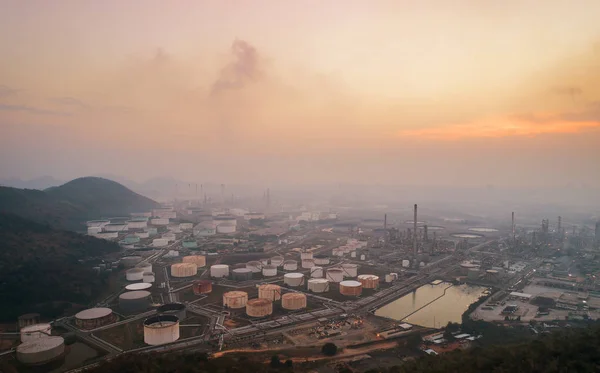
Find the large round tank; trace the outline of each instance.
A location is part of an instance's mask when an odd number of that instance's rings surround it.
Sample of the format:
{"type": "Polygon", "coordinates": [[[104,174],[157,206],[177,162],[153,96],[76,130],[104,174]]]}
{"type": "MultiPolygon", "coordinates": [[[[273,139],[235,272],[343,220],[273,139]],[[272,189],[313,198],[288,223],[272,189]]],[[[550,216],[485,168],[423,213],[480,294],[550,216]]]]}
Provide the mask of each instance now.
{"type": "Polygon", "coordinates": [[[342,269],[338,268],[331,268],[326,270],[326,279],[331,282],[338,283],[342,281],[343,281],[344,276],[344,272],[342,269]]]}
{"type": "Polygon", "coordinates": [[[356,258],[357,254],[356,251],[351,251],[350,253],[350,257],[352,258],[356,258]]]}
{"type": "Polygon", "coordinates": [[[480,272],[477,268],[470,268],[467,273],[467,278],[471,280],[475,280],[478,279],[480,272]]]}
{"type": "Polygon", "coordinates": [[[305,259],[303,260],[302,261],[302,268],[307,269],[312,268],[315,264],[313,259],[305,259]]]}
{"type": "Polygon", "coordinates": [[[270,259],[270,264],[278,267],[282,265],[283,265],[284,259],[282,256],[275,256],[270,259]]]}
{"type": "Polygon", "coordinates": [[[217,264],[210,267],[210,273],[211,277],[218,278],[228,277],[229,275],[229,266],[227,265],[221,264],[217,264]]]}
{"type": "Polygon", "coordinates": [[[283,269],[287,271],[292,271],[297,270],[297,261],[293,260],[288,260],[283,262],[283,269]]]}
{"type": "Polygon", "coordinates": [[[260,262],[262,266],[268,265],[269,263],[269,258],[263,258],[258,261],[260,262]]]}
{"type": "Polygon", "coordinates": [[[325,279],[318,278],[308,279],[308,290],[316,293],[320,293],[327,292],[329,289],[329,281],[325,279]]]}
{"type": "Polygon", "coordinates": [[[304,282],[304,275],[301,273],[288,273],[284,275],[284,283],[290,286],[301,286],[304,282]]]}
{"type": "Polygon", "coordinates": [[[178,340],[180,336],[179,325],[179,320],[177,316],[173,315],[163,315],[157,315],[149,318],[144,321],[144,342],[149,345],[160,345],[173,342],[178,340]]]}
{"type": "Polygon", "coordinates": [[[133,267],[143,260],[141,259],[144,259],[140,256],[128,256],[121,258],[120,262],[126,267],[133,267]]]}
{"type": "Polygon", "coordinates": [[[197,268],[196,264],[192,263],[177,263],[172,265],[171,266],[171,276],[174,277],[178,278],[191,277],[196,275],[197,273],[197,268]]]}
{"type": "Polygon", "coordinates": [[[312,267],[310,271],[310,277],[313,278],[320,278],[324,276],[324,271],[322,267],[314,266],[316,267],[312,267]]]}
{"type": "Polygon", "coordinates": [[[151,283],[147,283],[141,282],[142,283],[137,283],[131,284],[126,286],[125,289],[129,291],[141,290],[145,290],[151,288],[152,284],[151,283]]]}
{"type": "Polygon", "coordinates": [[[116,321],[116,317],[110,308],[91,308],[80,312],[75,315],[76,326],[81,329],[93,329],[110,324],[116,321]]]}
{"type": "Polygon", "coordinates": [[[138,291],[133,291],[122,293],[119,297],[119,305],[122,310],[127,313],[132,313],[136,312],[145,311],[149,307],[150,303],[150,299],[151,293],[145,290],[140,290],[138,291]]]}
{"type": "Polygon", "coordinates": [[[305,294],[299,293],[287,293],[282,295],[282,308],[289,310],[296,310],[304,308],[307,306],[307,298],[305,294]]]}
{"type": "Polygon", "coordinates": [[[246,308],[246,314],[251,317],[264,317],[272,314],[273,308],[273,302],[267,299],[258,298],[256,299],[252,299],[247,301],[246,308]]]}
{"type": "Polygon", "coordinates": [[[385,277],[385,282],[388,283],[392,283],[390,282],[394,281],[394,276],[391,274],[386,274],[385,277]]]}
{"type": "Polygon", "coordinates": [[[368,289],[376,289],[379,285],[379,277],[375,275],[365,274],[358,276],[358,281],[362,284],[363,288],[368,289]]]}
{"type": "Polygon", "coordinates": [[[195,263],[198,268],[203,267],[206,265],[206,260],[205,256],[199,255],[195,255],[191,256],[186,256],[182,258],[182,262],[185,263],[195,263]]]}
{"type": "Polygon", "coordinates": [[[195,295],[207,294],[212,292],[212,282],[208,280],[199,280],[201,281],[196,281],[193,285],[193,291],[195,295]]]}
{"type": "Polygon", "coordinates": [[[330,262],[330,260],[328,256],[324,255],[316,255],[313,257],[315,265],[321,266],[324,265],[328,265],[330,262]]]}
{"type": "Polygon", "coordinates": [[[258,288],[258,298],[268,299],[272,301],[276,301],[280,299],[281,299],[281,287],[277,285],[273,284],[263,284],[265,285],[260,285],[258,288]]]}
{"type": "Polygon", "coordinates": [[[313,259],[313,253],[311,252],[303,252],[300,254],[301,260],[313,259]]]}
{"type": "Polygon", "coordinates": [[[262,269],[262,272],[263,276],[268,277],[276,276],[277,274],[277,266],[269,265],[264,265],[262,269]]]}
{"type": "Polygon", "coordinates": [[[217,225],[217,233],[224,234],[232,234],[236,232],[236,224],[230,223],[224,223],[217,225]]]}
{"type": "Polygon", "coordinates": [[[186,317],[186,307],[184,304],[180,303],[169,303],[161,305],[157,308],[157,312],[160,314],[164,314],[176,316],[179,320],[184,320],[186,317]]]}
{"type": "Polygon", "coordinates": [[[223,294],[223,305],[227,308],[237,309],[245,307],[248,301],[248,293],[241,291],[231,291],[223,294]]]}
{"type": "Polygon", "coordinates": [[[360,260],[362,261],[366,260],[366,255],[362,254],[361,256],[360,254],[360,260]]]}
{"type": "Polygon", "coordinates": [[[259,261],[248,261],[250,262],[246,263],[246,268],[251,270],[254,273],[260,273],[262,269],[262,263],[259,261]]]}
{"type": "Polygon", "coordinates": [[[345,263],[341,265],[341,268],[344,272],[344,277],[348,277],[353,278],[357,276],[358,274],[358,265],[349,263],[345,263]]]}
{"type": "Polygon", "coordinates": [[[143,274],[142,281],[145,283],[153,283],[155,280],[155,274],[152,272],[144,272],[143,274]]]}
{"type": "Polygon", "coordinates": [[[406,268],[410,267],[410,261],[405,259],[406,260],[402,260],[402,267],[406,268]]]}
{"type": "Polygon", "coordinates": [[[65,350],[65,346],[63,337],[55,336],[50,336],[52,337],[31,340],[21,344],[16,349],[17,358],[21,363],[35,365],[46,363],[54,360],[62,356],[65,350]]]}
{"type": "Polygon", "coordinates": [[[339,283],[340,294],[348,296],[358,296],[361,294],[362,290],[362,286],[361,282],[349,280],[347,281],[343,281],[339,283]]]}
{"type": "Polygon", "coordinates": [[[126,271],[126,280],[129,281],[138,281],[142,280],[144,271],[142,268],[132,268],[126,271]]]}
{"type": "Polygon", "coordinates": [[[138,268],[144,269],[143,270],[143,272],[153,272],[152,264],[148,263],[143,263],[145,264],[140,264],[135,267],[138,268]]]}
{"type": "Polygon", "coordinates": [[[341,248],[333,248],[332,251],[332,256],[343,256],[344,254],[344,250],[341,248]]]}
{"type": "Polygon", "coordinates": [[[169,242],[169,238],[161,237],[163,238],[157,238],[153,239],[152,244],[153,247],[164,247],[168,246],[169,242]]]}
{"type": "Polygon", "coordinates": [[[45,323],[36,324],[27,326],[21,329],[20,332],[21,342],[26,342],[42,338],[46,338],[51,336],[51,331],[52,329],[51,324],[45,323]]]}
{"type": "Polygon", "coordinates": [[[248,268],[238,268],[232,270],[232,279],[235,281],[247,281],[252,279],[252,270],[248,268]]]}

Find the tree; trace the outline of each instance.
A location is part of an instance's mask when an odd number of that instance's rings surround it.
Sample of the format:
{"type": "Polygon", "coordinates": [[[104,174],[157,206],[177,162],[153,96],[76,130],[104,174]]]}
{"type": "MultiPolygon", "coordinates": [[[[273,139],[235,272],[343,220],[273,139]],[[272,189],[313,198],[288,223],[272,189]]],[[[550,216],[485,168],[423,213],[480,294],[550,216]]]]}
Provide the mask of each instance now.
{"type": "Polygon", "coordinates": [[[281,362],[278,355],[273,355],[271,359],[270,366],[273,367],[279,367],[281,363],[281,362]]]}
{"type": "Polygon", "coordinates": [[[285,367],[287,368],[291,368],[289,369],[293,368],[293,361],[289,359],[285,361],[285,367]]]}
{"type": "Polygon", "coordinates": [[[337,353],[338,347],[333,343],[326,343],[322,348],[322,353],[327,356],[333,356],[337,353]]]}
{"type": "Polygon", "coordinates": [[[411,335],[407,338],[406,343],[407,347],[412,348],[417,348],[421,345],[422,341],[422,338],[420,334],[416,333],[411,335]]]}

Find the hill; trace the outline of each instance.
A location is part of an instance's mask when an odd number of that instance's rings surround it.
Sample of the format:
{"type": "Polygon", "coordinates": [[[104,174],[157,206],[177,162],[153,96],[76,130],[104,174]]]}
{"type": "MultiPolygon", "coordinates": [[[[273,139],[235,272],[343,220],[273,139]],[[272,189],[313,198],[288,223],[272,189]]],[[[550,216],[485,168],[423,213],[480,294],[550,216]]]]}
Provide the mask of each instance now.
{"type": "Polygon", "coordinates": [[[121,250],[117,244],[67,231],[55,230],[48,226],[34,222],[12,214],[0,213],[0,241],[2,245],[0,252],[0,297],[3,305],[0,309],[0,320],[14,321],[18,315],[29,312],[40,311],[39,303],[61,301],[87,303],[93,299],[105,285],[103,279],[94,273],[90,265],[79,263],[84,259],[121,250]]]}
{"type": "Polygon", "coordinates": [[[95,177],[84,177],[69,182],[60,186],[47,189],[43,191],[5,187],[0,187],[0,212],[11,213],[58,228],[74,230],[84,230],[83,221],[97,219],[104,217],[125,216],[132,212],[150,210],[159,206],[157,202],[140,195],[113,181],[95,177]]]}

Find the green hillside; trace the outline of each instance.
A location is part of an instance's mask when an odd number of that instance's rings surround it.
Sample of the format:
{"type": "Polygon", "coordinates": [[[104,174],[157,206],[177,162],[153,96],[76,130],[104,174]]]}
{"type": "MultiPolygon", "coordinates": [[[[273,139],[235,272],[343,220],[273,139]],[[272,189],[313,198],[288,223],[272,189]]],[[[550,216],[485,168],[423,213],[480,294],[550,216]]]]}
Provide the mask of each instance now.
{"type": "Polygon", "coordinates": [[[50,227],[12,214],[0,213],[0,297],[2,305],[0,309],[0,320],[14,321],[18,315],[29,312],[40,311],[40,304],[45,302],[62,301],[87,303],[93,299],[105,285],[105,280],[94,273],[90,265],[79,263],[82,259],[102,255],[120,250],[117,244],[68,231],[55,230],[50,227]]]}
{"type": "Polygon", "coordinates": [[[58,228],[80,231],[85,230],[84,221],[98,219],[104,217],[125,216],[132,212],[147,211],[160,206],[155,201],[140,195],[113,181],[95,177],[84,177],[69,182],[60,186],[50,188],[44,191],[4,187],[0,187],[0,212],[10,213],[58,228]]]}

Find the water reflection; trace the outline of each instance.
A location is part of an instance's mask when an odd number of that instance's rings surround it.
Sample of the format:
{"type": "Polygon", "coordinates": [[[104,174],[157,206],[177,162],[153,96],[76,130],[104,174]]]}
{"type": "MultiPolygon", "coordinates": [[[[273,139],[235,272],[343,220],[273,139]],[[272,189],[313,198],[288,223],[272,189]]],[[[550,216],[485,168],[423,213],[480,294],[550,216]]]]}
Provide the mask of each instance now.
{"type": "Polygon", "coordinates": [[[381,308],[376,311],[375,315],[403,321],[413,324],[428,327],[440,327],[445,325],[449,322],[461,322],[461,316],[471,303],[475,302],[483,293],[486,289],[485,287],[465,285],[455,286],[444,282],[437,285],[433,285],[427,284],[381,308]]]}

